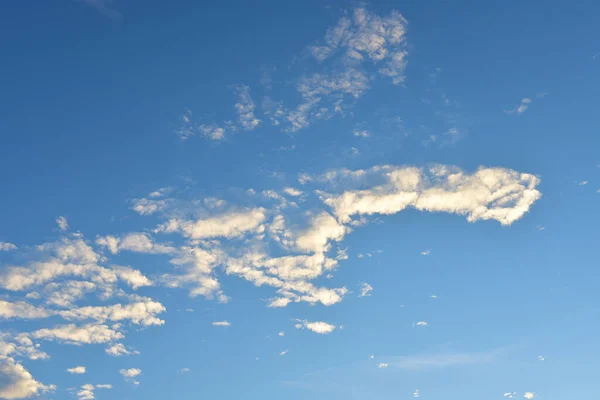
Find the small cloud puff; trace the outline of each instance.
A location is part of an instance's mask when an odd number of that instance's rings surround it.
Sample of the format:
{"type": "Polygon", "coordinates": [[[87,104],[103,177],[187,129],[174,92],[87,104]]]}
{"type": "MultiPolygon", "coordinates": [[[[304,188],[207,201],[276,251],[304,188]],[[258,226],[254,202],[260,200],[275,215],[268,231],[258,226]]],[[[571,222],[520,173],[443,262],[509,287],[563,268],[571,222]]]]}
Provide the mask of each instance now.
{"type": "Polygon", "coordinates": [[[86,367],[84,366],[78,366],[76,367],[67,369],[67,373],[68,372],[72,374],[82,374],[86,373],[86,367]]]}

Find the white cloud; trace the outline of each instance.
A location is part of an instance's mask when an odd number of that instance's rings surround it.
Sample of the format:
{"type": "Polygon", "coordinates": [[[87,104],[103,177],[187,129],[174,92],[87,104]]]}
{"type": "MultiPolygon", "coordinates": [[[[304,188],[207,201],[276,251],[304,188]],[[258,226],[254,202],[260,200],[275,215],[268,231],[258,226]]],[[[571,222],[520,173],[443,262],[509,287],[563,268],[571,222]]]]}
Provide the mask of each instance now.
{"type": "Polygon", "coordinates": [[[110,355],[116,357],[125,355],[129,355],[140,354],[139,351],[132,350],[127,348],[121,343],[115,343],[105,349],[105,352],[110,355]]]}
{"type": "Polygon", "coordinates": [[[141,369],[135,368],[131,368],[129,369],[122,369],[119,371],[121,375],[122,375],[127,378],[132,378],[137,376],[141,374],[141,369]]]}
{"type": "Polygon", "coordinates": [[[24,266],[12,266],[4,269],[0,274],[0,287],[12,291],[22,291],[54,280],[60,277],[70,276],[88,279],[108,293],[114,290],[115,286],[120,279],[135,288],[147,285],[149,281],[140,272],[127,267],[115,267],[111,269],[100,266],[101,257],[80,237],[73,238],[62,238],[59,242],[47,243],[36,247],[41,256],[39,260],[35,260],[24,266]]]}
{"type": "Polygon", "coordinates": [[[75,367],[67,369],[67,373],[68,372],[72,374],[85,374],[86,372],[86,367],[84,366],[79,366],[75,367]]]}
{"type": "Polygon", "coordinates": [[[531,400],[535,398],[536,397],[535,393],[531,392],[527,392],[524,394],[524,398],[528,400],[531,400]]]}
{"type": "Polygon", "coordinates": [[[588,184],[588,181],[584,181],[586,180],[582,181],[579,181],[578,184],[580,186],[584,186],[588,184]]]}
{"type": "Polygon", "coordinates": [[[413,398],[419,398],[420,396],[420,391],[419,389],[415,389],[415,391],[413,393],[413,398]]]}
{"type": "Polygon", "coordinates": [[[226,128],[222,127],[215,124],[201,124],[198,128],[201,134],[205,137],[216,141],[225,139],[226,128]]]}
{"type": "Polygon", "coordinates": [[[17,246],[11,243],[5,242],[0,242],[0,251],[9,251],[16,250],[17,248],[17,246]]]}
{"type": "Polygon", "coordinates": [[[53,311],[41,307],[37,307],[23,301],[11,302],[0,300],[0,319],[12,319],[16,318],[21,319],[31,319],[46,318],[52,315],[53,311]]]}
{"type": "Polygon", "coordinates": [[[192,117],[192,113],[190,110],[186,110],[183,115],[180,116],[180,127],[175,130],[175,133],[183,140],[187,140],[191,136],[195,135],[195,129],[192,117]]]}
{"type": "Polygon", "coordinates": [[[97,388],[102,389],[112,389],[112,385],[110,384],[98,384],[94,386],[97,388]]]}
{"type": "Polygon", "coordinates": [[[121,333],[105,325],[99,324],[89,324],[78,326],[71,324],[66,325],[59,325],[52,328],[45,328],[37,330],[31,333],[32,338],[52,341],[57,340],[69,344],[77,345],[99,343],[107,343],[121,339],[125,336],[121,333]]]}
{"type": "Polygon", "coordinates": [[[238,212],[233,212],[195,221],[188,221],[173,219],[160,226],[156,231],[169,233],[180,231],[187,237],[195,239],[218,238],[218,237],[231,238],[238,237],[250,232],[262,232],[264,229],[263,223],[266,217],[266,210],[262,208],[255,208],[249,210],[238,212]]]}
{"type": "Polygon", "coordinates": [[[297,197],[302,195],[303,193],[303,192],[295,188],[291,187],[287,187],[283,189],[284,192],[290,196],[297,197]]]}
{"type": "Polygon", "coordinates": [[[32,375],[20,364],[17,363],[13,358],[0,356],[0,398],[7,399],[19,399],[26,398],[52,391],[57,388],[53,385],[45,385],[34,379],[32,375]]]}
{"type": "Polygon", "coordinates": [[[283,331],[279,331],[281,332],[278,332],[278,336],[282,337],[286,335],[285,334],[283,331]]]}
{"type": "Polygon", "coordinates": [[[142,198],[138,199],[134,199],[132,202],[132,207],[131,209],[141,215],[151,215],[157,212],[164,210],[167,206],[167,200],[157,200],[142,198]]]}
{"type": "Polygon", "coordinates": [[[287,348],[286,350],[284,350],[279,353],[279,356],[283,356],[287,354],[288,352],[287,348]]]}
{"type": "Polygon", "coordinates": [[[380,363],[376,366],[381,369],[382,368],[386,368],[390,365],[386,363],[380,363]]]}
{"type": "Polygon", "coordinates": [[[309,330],[318,334],[328,334],[334,331],[336,328],[335,326],[321,321],[312,322],[304,320],[298,320],[300,324],[296,324],[295,327],[299,329],[303,329],[304,328],[309,330]]]}
{"type": "Polygon", "coordinates": [[[509,397],[507,398],[511,399],[516,396],[517,393],[515,392],[507,392],[505,393],[504,393],[503,397],[509,397]]]}
{"type": "Polygon", "coordinates": [[[95,399],[95,389],[112,389],[112,385],[108,384],[99,384],[95,385],[91,384],[84,384],[76,393],[79,400],[91,400],[95,399]]]}
{"type": "Polygon", "coordinates": [[[543,356],[538,356],[537,359],[539,361],[545,361],[545,357],[543,356]]]}
{"type": "Polygon", "coordinates": [[[492,219],[499,221],[503,225],[509,225],[522,217],[541,196],[536,187],[541,180],[533,175],[500,168],[479,168],[474,174],[468,174],[455,167],[437,165],[426,169],[410,167],[382,166],[373,167],[369,170],[349,171],[341,171],[328,174],[321,179],[325,181],[347,181],[351,184],[362,182],[367,185],[369,181],[384,182],[368,189],[356,190],[348,190],[340,194],[320,193],[322,200],[330,207],[341,222],[350,222],[353,215],[394,214],[410,207],[423,211],[455,213],[461,215],[466,215],[469,222],[492,219]]]}
{"type": "Polygon", "coordinates": [[[367,283],[362,283],[361,286],[360,293],[359,297],[371,296],[371,293],[373,289],[373,287],[367,283]]]}
{"type": "Polygon", "coordinates": [[[96,238],[96,244],[109,250],[112,254],[116,254],[120,251],[128,251],[140,253],[157,254],[168,254],[176,252],[177,249],[163,244],[157,243],[151,238],[149,234],[143,233],[128,233],[122,237],[106,236],[96,238]]]}
{"type": "Polygon", "coordinates": [[[424,256],[426,256],[430,255],[431,251],[431,249],[427,249],[427,250],[421,252],[420,254],[424,256]]]}
{"type": "Polygon", "coordinates": [[[231,325],[232,324],[228,321],[215,321],[211,323],[213,326],[224,327],[230,327],[231,325]]]}
{"type": "Polygon", "coordinates": [[[0,359],[12,356],[17,356],[26,357],[32,360],[49,359],[49,355],[39,349],[39,344],[33,342],[27,333],[22,333],[12,334],[0,331],[0,359]]]}
{"type": "Polygon", "coordinates": [[[235,108],[238,115],[238,121],[242,128],[246,130],[253,130],[260,124],[260,120],[256,118],[254,113],[255,105],[250,95],[250,88],[244,85],[240,85],[235,88],[238,97],[238,101],[235,105],[235,108]]]}
{"type": "Polygon", "coordinates": [[[134,324],[146,326],[161,325],[165,322],[157,317],[157,315],[167,310],[161,303],[148,299],[124,305],[122,304],[117,304],[109,306],[89,306],[61,311],[59,313],[62,317],[68,320],[74,319],[79,320],[91,319],[101,323],[108,321],[115,322],[119,322],[127,320],[134,324]]]}
{"type": "Polygon", "coordinates": [[[341,224],[332,216],[328,212],[323,212],[313,217],[310,223],[310,227],[299,235],[296,241],[297,247],[302,250],[318,253],[322,253],[329,250],[329,240],[341,241],[345,235],[351,229],[341,224]]]}
{"type": "Polygon", "coordinates": [[[428,323],[425,321],[419,321],[414,324],[416,326],[424,326],[422,327],[428,326],[428,323]]]}
{"type": "Polygon", "coordinates": [[[319,62],[338,54],[345,64],[354,64],[369,60],[374,64],[381,66],[378,71],[380,75],[392,78],[393,84],[400,84],[403,80],[403,70],[405,66],[406,51],[405,46],[406,21],[399,12],[393,11],[387,16],[383,18],[362,8],[355,8],[352,17],[342,17],[337,25],[328,30],[322,45],[312,46],[310,49],[313,55],[319,62]]]}
{"type": "Polygon", "coordinates": [[[514,108],[505,112],[509,114],[521,114],[525,112],[528,108],[532,101],[530,98],[523,98],[520,103],[519,105],[518,105],[514,108]]]}
{"type": "Polygon", "coordinates": [[[63,216],[59,216],[56,220],[56,222],[59,228],[59,230],[64,232],[64,231],[68,230],[69,226],[67,219],[63,216]]]}
{"type": "Polygon", "coordinates": [[[138,382],[135,378],[142,373],[142,370],[137,368],[132,368],[128,369],[122,369],[119,371],[120,373],[124,378],[126,382],[130,382],[134,384],[135,385],[139,385],[139,380],[138,382]]]}
{"type": "Polygon", "coordinates": [[[366,130],[362,129],[364,130],[355,130],[353,131],[353,135],[357,137],[361,137],[366,138],[370,136],[370,133],[366,130]]]}
{"type": "Polygon", "coordinates": [[[180,369],[181,374],[182,373],[185,373],[190,372],[190,369],[188,368],[184,368],[180,369]]]}

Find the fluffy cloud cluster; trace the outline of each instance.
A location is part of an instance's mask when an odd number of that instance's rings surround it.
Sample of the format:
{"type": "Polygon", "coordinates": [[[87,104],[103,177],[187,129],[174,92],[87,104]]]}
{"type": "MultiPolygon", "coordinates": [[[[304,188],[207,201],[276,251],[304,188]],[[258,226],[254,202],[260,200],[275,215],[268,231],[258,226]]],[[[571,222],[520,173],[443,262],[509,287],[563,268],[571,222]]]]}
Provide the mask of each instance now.
{"type": "MultiPolygon", "coordinates": [[[[168,191],[157,191],[148,198],[165,200],[165,208],[156,210],[155,214],[162,222],[144,231],[98,236],[93,244],[79,234],[67,234],[58,240],[31,248],[26,263],[7,266],[0,271],[0,287],[10,293],[0,301],[0,320],[29,319],[45,325],[25,332],[13,333],[0,332],[0,354],[3,372],[14,385],[3,389],[7,396],[42,393],[52,388],[36,381],[15,359],[23,357],[35,360],[49,358],[37,342],[50,341],[71,345],[105,344],[107,356],[122,356],[140,353],[123,344],[128,327],[151,327],[165,324],[159,316],[167,310],[159,301],[131,292],[150,286],[182,287],[192,296],[202,296],[224,302],[229,300],[219,281],[220,273],[239,277],[256,286],[271,287],[275,293],[267,301],[267,307],[281,307],[300,302],[330,306],[342,301],[349,290],[345,287],[329,287],[324,283],[348,256],[342,244],[348,233],[361,228],[373,215],[389,215],[411,208],[423,211],[452,213],[465,216],[468,221],[493,220],[503,225],[510,225],[524,216],[541,195],[537,188],[540,182],[534,175],[501,168],[481,168],[470,174],[450,165],[421,168],[384,165],[364,170],[338,170],[315,176],[301,175],[302,191],[286,186],[262,196],[253,191],[247,191],[249,206],[241,208],[219,199],[192,200],[187,206],[185,201],[163,198],[168,191]],[[131,267],[111,264],[110,259],[126,252],[168,257],[167,268],[150,277],[131,267]],[[168,238],[170,242],[160,242],[159,238],[168,238]]],[[[322,321],[298,320],[296,328],[329,335],[337,327],[322,321]]],[[[97,385],[85,385],[79,390],[80,398],[93,398],[97,385]]],[[[135,384],[139,369],[122,370],[123,377],[135,384]]],[[[362,283],[359,296],[369,296],[373,288],[368,283],[362,283]]],[[[231,326],[228,321],[215,321],[213,325],[223,327],[231,326]]],[[[68,370],[73,373],[85,371],[82,366],[68,370]]],[[[418,321],[415,326],[426,327],[426,321],[418,321]]]]}
{"type": "Polygon", "coordinates": [[[327,181],[348,180],[352,183],[374,181],[379,183],[366,189],[344,191],[337,194],[321,192],[321,197],[341,222],[349,223],[354,216],[381,214],[395,214],[409,207],[422,211],[453,213],[466,216],[469,222],[493,219],[504,225],[509,225],[521,218],[542,195],[536,188],[541,181],[536,176],[501,168],[481,168],[471,175],[455,167],[437,165],[426,169],[412,167],[378,166],[369,170],[343,171],[327,175],[321,178],[327,181]]]}
{"type": "Polygon", "coordinates": [[[31,374],[20,364],[16,362],[13,358],[0,356],[0,398],[7,399],[19,399],[33,396],[55,390],[55,385],[45,385],[35,380],[31,374]]]}

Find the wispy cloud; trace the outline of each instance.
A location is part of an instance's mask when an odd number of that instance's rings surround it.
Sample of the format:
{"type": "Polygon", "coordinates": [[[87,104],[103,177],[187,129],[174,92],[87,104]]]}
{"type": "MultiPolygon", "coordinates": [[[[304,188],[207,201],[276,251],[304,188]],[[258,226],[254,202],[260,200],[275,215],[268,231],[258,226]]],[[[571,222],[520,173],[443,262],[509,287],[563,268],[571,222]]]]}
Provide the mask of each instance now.
{"type": "Polygon", "coordinates": [[[123,19],[123,15],[120,12],[108,6],[114,1],[112,0],[76,0],[77,2],[82,3],[94,8],[99,12],[112,20],[116,23],[120,23],[123,19]]]}
{"type": "Polygon", "coordinates": [[[389,364],[390,368],[397,368],[406,370],[417,371],[446,368],[470,365],[487,363],[491,362],[499,356],[504,351],[501,349],[496,349],[487,352],[471,353],[451,353],[429,354],[410,356],[401,356],[381,357],[389,364]]]}
{"type": "Polygon", "coordinates": [[[367,283],[361,283],[360,288],[360,293],[359,297],[362,297],[371,296],[371,293],[373,289],[373,287],[367,283]]]}

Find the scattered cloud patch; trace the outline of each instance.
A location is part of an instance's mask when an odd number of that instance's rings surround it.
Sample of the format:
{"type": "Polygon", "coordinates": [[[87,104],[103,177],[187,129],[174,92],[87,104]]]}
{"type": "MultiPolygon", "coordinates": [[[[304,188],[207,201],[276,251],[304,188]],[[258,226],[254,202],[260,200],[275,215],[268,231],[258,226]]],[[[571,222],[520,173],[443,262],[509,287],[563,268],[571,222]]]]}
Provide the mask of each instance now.
{"type": "Polygon", "coordinates": [[[212,326],[223,327],[230,327],[231,325],[232,324],[228,321],[216,321],[212,323],[212,326]]]}
{"type": "Polygon", "coordinates": [[[528,400],[531,400],[535,398],[536,396],[537,395],[533,392],[527,392],[524,394],[524,398],[528,400]]]}
{"type": "Polygon", "coordinates": [[[380,363],[376,366],[381,369],[382,368],[386,368],[390,365],[386,363],[380,363]]]}
{"type": "Polygon", "coordinates": [[[105,352],[110,355],[116,357],[128,355],[135,355],[140,354],[139,351],[132,350],[127,348],[121,343],[115,343],[105,349],[105,352]]]}
{"type": "Polygon", "coordinates": [[[63,216],[59,216],[56,220],[56,222],[58,226],[60,231],[64,232],[64,231],[68,230],[69,226],[67,219],[63,216]]]}
{"type": "Polygon", "coordinates": [[[523,98],[520,103],[520,104],[509,110],[504,111],[508,114],[517,114],[519,115],[524,113],[529,107],[532,101],[530,98],[523,98]]]}
{"type": "Polygon", "coordinates": [[[361,283],[360,288],[360,293],[359,297],[362,297],[371,296],[371,293],[373,289],[373,287],[367,283],[361,283]]]}
{"type": "Polygon", "coordinates": [[[122,369],[118,372],[124,377],[125,381],[133,383],[135,385],[139,385],[139,382],[133,378],[135,378],[139,376],[142,372],[142,370],[137,368],[132,368],[128,369],[122,369]]]}

